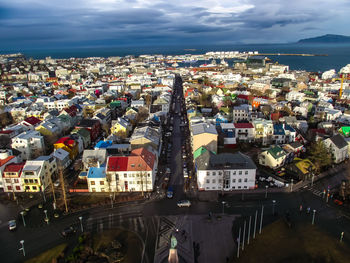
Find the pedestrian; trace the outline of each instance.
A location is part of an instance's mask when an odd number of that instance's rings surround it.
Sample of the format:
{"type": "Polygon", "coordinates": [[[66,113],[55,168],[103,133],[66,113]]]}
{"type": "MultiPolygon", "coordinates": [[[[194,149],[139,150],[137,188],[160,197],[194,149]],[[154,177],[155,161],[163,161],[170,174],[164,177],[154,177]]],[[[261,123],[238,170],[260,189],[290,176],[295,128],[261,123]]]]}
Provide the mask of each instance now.
{"type": "Polygon", "coordinates": [[[307,208],[307,212],[309,215],[310,211],[310,207],[307,208]]]}
{"type": "Polygon", "coordinates": [[[301,213],[303,208],[301,204],[299,208],[300,213],[301,213]]]}

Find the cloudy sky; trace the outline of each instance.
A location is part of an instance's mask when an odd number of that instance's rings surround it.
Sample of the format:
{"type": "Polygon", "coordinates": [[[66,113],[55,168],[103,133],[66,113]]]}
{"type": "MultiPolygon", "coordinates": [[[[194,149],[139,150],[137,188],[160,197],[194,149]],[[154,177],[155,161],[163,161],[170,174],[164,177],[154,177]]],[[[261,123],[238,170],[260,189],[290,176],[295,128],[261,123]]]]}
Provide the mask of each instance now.
{"type": "Polygon", "coordinates": [[[186,45],[248,43],[279,43],[294,42],[301,38],[311,37],[330,33],[350,35],[349,22],[350,0],[195,0],[177,0],[173,1],[165,0],[0,0],[0,49],[6,49],[48,47],[111,46],[124,45],[139,46],[181,44],[186,45]]]}

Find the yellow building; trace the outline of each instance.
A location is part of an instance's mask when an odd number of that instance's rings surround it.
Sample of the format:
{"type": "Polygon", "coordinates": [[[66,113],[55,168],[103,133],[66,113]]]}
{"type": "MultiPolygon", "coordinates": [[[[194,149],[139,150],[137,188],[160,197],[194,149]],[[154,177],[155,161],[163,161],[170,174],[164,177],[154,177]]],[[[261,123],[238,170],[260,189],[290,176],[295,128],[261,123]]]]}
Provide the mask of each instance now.
{"type": "Polygon", "coordinates": [[[194,153],[199,147],[206,146],[207,149],[213,152],[217,153],[217,146],[218,134],[214,125],[206,123],[200,122],[202,123],[195,123],[191,124],[191,135],[192,149],[194,153]]]}
{"type": "Polygon", "coordinates": [[[69,137],[64,137],[60,139],[54,144],[54,149],[56,150],[61,148],[62,149],[68,152],[71,160],[74,160],[78,154],[79,153],[78,144],[75,140],[69,137]]]}
{"type": "Polygon", "coordinates": [[[132,127],[131,125],[126,119],[122,118],[118,118],[118,120],[116,121],[112,121],[111,130],[111,134],[113,134],[119,136],[123,138],[127,138],[132,127]]]}

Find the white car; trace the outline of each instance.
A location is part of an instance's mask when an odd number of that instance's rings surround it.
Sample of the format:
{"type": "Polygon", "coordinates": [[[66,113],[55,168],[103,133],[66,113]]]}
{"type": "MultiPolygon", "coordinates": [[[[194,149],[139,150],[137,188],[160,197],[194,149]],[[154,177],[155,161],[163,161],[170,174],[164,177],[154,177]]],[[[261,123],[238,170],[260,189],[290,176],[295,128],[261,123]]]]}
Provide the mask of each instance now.
{"type": "Polygon", "coordinates": [[[191,202],[188,200],[182,200],[178,202],[177,205],[179,207],[190,207],[191,206],[191,202]]]}

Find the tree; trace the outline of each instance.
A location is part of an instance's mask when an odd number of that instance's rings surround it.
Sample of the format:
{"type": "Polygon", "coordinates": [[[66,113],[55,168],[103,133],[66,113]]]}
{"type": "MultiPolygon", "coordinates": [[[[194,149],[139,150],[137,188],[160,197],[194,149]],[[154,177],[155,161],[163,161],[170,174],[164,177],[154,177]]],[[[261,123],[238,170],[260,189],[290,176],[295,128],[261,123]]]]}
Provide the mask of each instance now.
{"type": "Polygon", "coordinates": [[[320,139],[319,141],[312,143],[310,148],[309,149],[309,153],[310,159],[314,164],[315,165],[318,172],[320,172],[322,168],[326,167],[332,164],[332,157],[325,146],[321,140],[320,139]]]}

